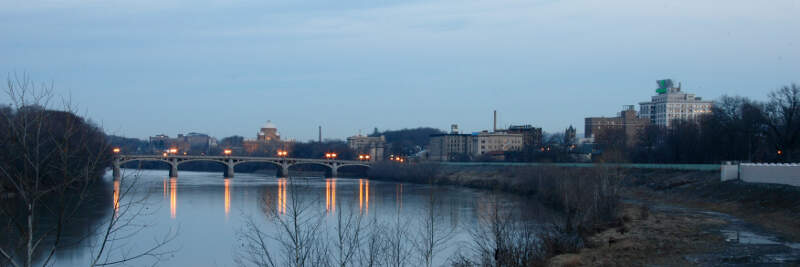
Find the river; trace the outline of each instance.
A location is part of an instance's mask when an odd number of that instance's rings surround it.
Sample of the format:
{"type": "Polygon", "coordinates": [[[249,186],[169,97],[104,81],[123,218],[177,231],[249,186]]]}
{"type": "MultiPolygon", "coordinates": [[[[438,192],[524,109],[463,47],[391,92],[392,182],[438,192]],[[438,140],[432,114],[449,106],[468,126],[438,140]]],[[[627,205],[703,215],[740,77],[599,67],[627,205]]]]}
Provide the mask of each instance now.
{"type": "MultiPolygon", "coordinates": [[[[434,251],[433,264],[438,265],[445,263],[449,257],[459,251],[467,253],[473,239],[470,231],[475,228],[481,214],[486,214],[495,208],[503,209],[524,206],[518,197],[458,187],[420,185],[347,178],[277,178],[259,174],[237,173],[235,178],[224,178],[218,173],[181,171],[179,178],[169,178],[164,170],[149,170],[139,171],[126,170],[122,181],[112,181],[110,174],[105,177],[110,188],[103,194],[111,194],[108,205],[97,205],[98,209],[115,208],[121,224],[130,223],[116,232],[116,240],[109,245],[110,251],[108,261],[129,257],[154,246],[159,240],[172,239],[155,252],[161,252],[157,257],[146,256],[129,262],[131,266],[149,265],[155,262],[164,266],[232,266],[253,256],[246,248],[251,244],[246,240],[255,235],[249,225],[254,225],[270,237],[281,239],[288,236],[279,222],[291,222],[293,207],[302,212],[305,219],[315,222],[316,217],[320,220],[319,228],[314,232],[316,243],[325,243],[329,252],[334,254],[339,222],[349,217],[360,218],[364,229],[401,229],[404,259],[409,266],[421,262],[415,240],[423,237],[427,219],[433,217],[438,235],[447,237],[434,251]]],[[[100,230],[70,247],[59,250],[55,257],[55,266],[85,266],[92,260],[112,212],[96,210],[82,216],[95,216],[87,227],[100,230]]],[[[279,242],[271,238],[266,238],[267,250],[278,257],[286,254],[279,242]]],[[[360,237],[368,240],[368,230],[363,230],[360,237]]]]}

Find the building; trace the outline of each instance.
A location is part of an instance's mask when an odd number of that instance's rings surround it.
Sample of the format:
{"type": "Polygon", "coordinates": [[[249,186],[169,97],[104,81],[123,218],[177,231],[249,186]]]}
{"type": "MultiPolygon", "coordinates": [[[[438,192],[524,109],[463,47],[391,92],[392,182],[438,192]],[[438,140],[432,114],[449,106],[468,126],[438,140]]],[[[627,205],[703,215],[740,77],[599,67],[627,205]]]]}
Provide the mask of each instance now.
{"type": "Polygon", "coordinates": [[[149,140],[151,151],[158,152],[163,151],[168,149],[171,143],[170,137],[164,134],[157,134],[159,135],[149,137],[149,140]]]}
{"type": "Polygon", "coordinates": [[[639,117],[633,105],[626,105],[620,113],[615,117],[589,117],[585,118],[585,138],[590,138],[599,141],[606,135],[612,134],[610,130],[620,130],[624,132],[625,136],[625,143],[628,145],[632,145],[636,142],[638,133],[646,127],[650,122],[651,120],[639,117]]]}
{"type": "Polygon", "coordinates": [[[658,87],[656,90],[657,94],[648,102],[643,102],[639,103],[640,107],[639,117],[649,120],[652,124],[660,126],[669,127],[672,121],[677,119],[686,120],[694,120],[702,116],[711,112],[712,105],[712,101],[704,101],[700,98],[692,94],[681,92],[681,86],[674,87],[671,79],[657,81],[658,87]]]}
{"type": "Polygon", "coordinates": [[[276,126],[268,120],[265,126],[263,126],[257,134],[257,136],[256,140],[266,142],[276,141],[280,141],[280,135],[277,130],[276,126]]]}
{"type": "Polygon", "coordinates": [[[516,151],[521,151],[524,143],[524,138],[523,134],[514,133],[510,133],[507,131],[503,131],[493,132],[484,131],[477,133],[473,133],[470,138],[471,145],[469,148],[471,156],[480,156],[491,152],[495,153],[499,152],[516,151]]]}
{"type": "Polygon", "coordinates": [[[349,148],[353,151],[359,155],[366,154],[370,156],[370,161],[382,160],[384,157],[384,152],[386,145],[386,141],[384,136],[374,137],[364,136],[359,134],[359,135],[352,136],[347,138],[347,143],[349,148]]]}
{"type": "Polygon", "coordinates": [[[514,134],[521,134],[523,137],[523,149],[538,149],[542,147],[543,141],[542,128],[534,127],[530,125],[511,125],[506,131],[507,133],[514,134]]]}
{"type": "Polygon", "coordinates": [[[427,150],[427,159],[435,161],[457,161],[469,159],[470,150],[469,149],[471,135],[467,134],[461,134],[460,135],[457,124],[452,124],[450,133],[444,134],[439,134],[431,135],[430,138],[427,150]]]}
{"type": "Polygon", "coordinates": [[[186,134],[178,134],[176,138],[171,138],[167,135],[161,134],[155,136],[149,137],[150,145],[152,151],[157,152],[165,151],[169,149],[177,149],[178,153],[195,154],[204,154],[208,153],[218,145],[216,139],[206,134],[191,132],[186,134]]]}

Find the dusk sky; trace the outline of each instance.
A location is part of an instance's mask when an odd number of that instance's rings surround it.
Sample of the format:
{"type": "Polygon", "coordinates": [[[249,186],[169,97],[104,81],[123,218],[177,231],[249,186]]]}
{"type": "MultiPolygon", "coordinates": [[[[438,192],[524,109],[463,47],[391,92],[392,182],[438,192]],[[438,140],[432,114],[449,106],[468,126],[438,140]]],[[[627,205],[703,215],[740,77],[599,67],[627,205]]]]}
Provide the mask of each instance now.
{"type": "MultiPolygon", "coordinates": [[[[671,78],[683,84],[683,90],[711,100],[725,94],[765,100],[767,92],[792,83],[800,83],[800,1],[683,0],[461,1],[440,0],[418,1],[371,0],[353,1],[152,1],[34,1],[0,0],[0,71],[3,77],[25,72],[36,81],[54,83],[58,94],[70,96],[83,113],[113,134],[142,138],[161,133],[174,136],[178,133],[201,132],[220,138],[234,134],[254,138],[258,129],[269,120],[276,124],[283,137],[304,141],[317,138],[317,125],[322,125],[324,138],[342,138],[377,127],[381,130],[428,126],[445,130],[454,122],[467,132],[491,128],[492,110],[499,110],[499,126],[528,123],[556,133],[573,124],[582,133],[584,116],[612,116],[624,106],[648,100],[655,92],[657,79],[671,78]]],[[[0,103],[8,103],[8,95],[1,95],[0,103]]]]}

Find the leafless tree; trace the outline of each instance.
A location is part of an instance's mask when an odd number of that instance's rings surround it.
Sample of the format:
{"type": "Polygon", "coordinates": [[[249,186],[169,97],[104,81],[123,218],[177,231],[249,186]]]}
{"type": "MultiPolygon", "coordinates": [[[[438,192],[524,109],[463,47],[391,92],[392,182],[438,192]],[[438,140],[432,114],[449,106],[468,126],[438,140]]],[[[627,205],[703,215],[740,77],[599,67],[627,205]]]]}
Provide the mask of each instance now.
{"type": "Polygon", "coordinates": [[[140,234],[151,225],[136,221],[140,218],[152,214],[151,204],[149,200],[150,192],[142,192],[139,185],[141,174],[138,170],[130,175],[123,173],[122,178],[114,181],[114,204],[110,206],[111,214],[103,227],[99,229],[98,233],[101,238],[93,245],[91,266],[102,266],[120,264],[148,258],[153,265],[163,260],[176,249],[168,247],[177,236],[177,230],[169,228],[166,234],[154,239],[152,245],[140,250],[133,249],[128,246],[131,238],[140,234]]]}
{"type": "MultiPolygon", "coordinates": [[[[0,114],[0,138],[5,150],[0,155],[0,191],[7,200],[0,204],[0,210],[6,223],[6,233],[13,243],[0,246],[0,258],[4,264],[15,266],[31,266],[38,261],[43,266],[50,265],[53,257],[64,241],[65,228],[76,219],[76,215],[84,208],[92,189],[91,185],[100,180],[111,160],[111,149],[102,130],[74,113],[75,108],[69,99],[63,99],[61,110],[50,109],[50,102],[54,98],[52,84],[36,85],[27,75],[18,75],[7,80],[6,94],[11,102],[0,114]],[[42,223],[45,219],[54,223],[42,223]]],[[[97,256],[106,255],[106,247],[112,243],[108,235],[101,243],[97,256]]],[[[110,264],[124,262],[129,259],[105,261],[94,260],[90,265],[110,264]]],[[[112,216],[110,225],[119,227],[119,217],[112,216]]],[[[159,248],[146,253],[151,254],[159,248]]]]}
{"type": "Polygon", "coordinates": [[[364,233],[369,226],[363,222],[363,214],[355,212],[355,209],[341,209],[341,206],[336,214],[335,235],[333,239],[333,248],[334,250],[332,263],[342,267],[354,265],[355,257],[359,254],[361,243],[363,238],[362,233],[364,233]]]}
{"type": "Polygon", "coordinates": [[[445,248],[449,240],[451,240],[458,225],[452,225],[451,222],[446,220],[447,216],[440,212],[444,207],[434,188],[431,188],[428,194],[428,198],[425,205],[419,226],[420,230],[414,240],[414,247],[422,263],[427,267],[432,266],[435,255],[445,248]]]}
{"type": "Polygon", "coordinates": [[[795,154],[800,152],[800,121],[800,87],[794,84],[790,86],[785,86],[769,94],[769,101],[765,108],[765,113],[770,131],[778,150],[782,151],[784,160],[789,161],[794,160],[795,154]]]}
{"type": "Polygon", "coordinates": [[[313,266],[328,265],[328,249],[325,241],[323,225],[324,213],[315,209],[320,200],[302,197],[300,192],[308,190],[308,185],[296,178],[286,178],[286,183],[279,187],[279,192],[276,201],[272,200],[273,196],[266,196],[263,203],[268,203],[263,208],[268,217],[273,224],[275,231],[264,230],[261,225],[253,217],[249,218],[246,228],[240,231],[239,235],[245,250],[241,258],[236,260],[239,265],[273,266],[313,266]],[[278,244],[277,249],[271,244],[278,244]],[[270,205],[276,203],[276,208],[270,205]],[[285,210],[282,203],[286,203],[285,210]]]}

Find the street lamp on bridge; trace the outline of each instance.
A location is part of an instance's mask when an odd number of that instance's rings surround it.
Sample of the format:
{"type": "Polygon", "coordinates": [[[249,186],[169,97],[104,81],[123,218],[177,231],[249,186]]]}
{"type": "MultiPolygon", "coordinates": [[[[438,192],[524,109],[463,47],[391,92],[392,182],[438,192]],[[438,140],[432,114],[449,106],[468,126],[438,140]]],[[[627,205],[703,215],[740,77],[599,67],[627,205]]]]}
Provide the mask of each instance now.
{"type": "Polygon", "coordinates": [[[327,159],[335,159],[337,156],[337,154],[335,153],[326,153],[325,156],[327,159]]]}
{"type": "Polygon", "coordinates": [[[288,151],[282,150],[278,150],[277,152],[277,156],[282,157],[287,157],[288,155],[288,151]]]}
{"type": "Polygon", "coordinates": [[[113,153],[115,154],[119,154],[121,151],[122,150],[118,147],[116,147],[112,149],[113,153]]]}
{"type": "Polygon", "coordinates": [[[225,156],[230,156],[232,153],[232,149],[225,149],[224,148],[223,153],[225,156]]]}

